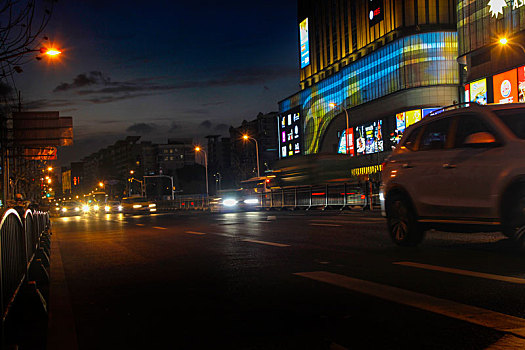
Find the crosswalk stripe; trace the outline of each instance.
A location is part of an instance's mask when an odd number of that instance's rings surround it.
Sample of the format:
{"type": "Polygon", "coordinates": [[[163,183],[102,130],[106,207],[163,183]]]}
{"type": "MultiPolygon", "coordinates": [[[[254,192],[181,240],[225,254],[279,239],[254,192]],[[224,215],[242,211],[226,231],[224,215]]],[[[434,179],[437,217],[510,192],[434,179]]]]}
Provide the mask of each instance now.
{"type": "Polygon", "coordinates": [[[489,310],[419,293],[395,287],[377,283],[353,278],[325,271],[315,271],[313,272],[307,272],[295,273],[295,275],[326,283],[347,289],[356,292],[368,295],[400,304],[409,306],[448,317],[460,320],[517,336],[521,338],[525,338],[525,319],[520,318],[489,310]]]}
{"type": "Polygon", "coordinates": [[[395,262],[392,264],[399,265],[430,270],[450,273],[467,276],[494,280],[512,283],[519,284],[525,284],[525,279],[522,278],[498,275],[478,272],[453,268],[431,265],[405,261],[406,262],[395,262]]]}

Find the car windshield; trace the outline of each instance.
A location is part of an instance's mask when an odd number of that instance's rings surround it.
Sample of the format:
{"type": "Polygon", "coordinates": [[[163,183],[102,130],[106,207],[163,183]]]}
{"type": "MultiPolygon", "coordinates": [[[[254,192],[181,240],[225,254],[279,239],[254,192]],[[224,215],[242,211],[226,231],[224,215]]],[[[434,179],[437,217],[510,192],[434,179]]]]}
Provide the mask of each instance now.
{"type": "Polygon", "coordinates": [[[512,109],[496,110],[495,113],[507,126],[516,136],[522,139],[525,139],[525,109],[521,108],[519,109],[512,109]]]}

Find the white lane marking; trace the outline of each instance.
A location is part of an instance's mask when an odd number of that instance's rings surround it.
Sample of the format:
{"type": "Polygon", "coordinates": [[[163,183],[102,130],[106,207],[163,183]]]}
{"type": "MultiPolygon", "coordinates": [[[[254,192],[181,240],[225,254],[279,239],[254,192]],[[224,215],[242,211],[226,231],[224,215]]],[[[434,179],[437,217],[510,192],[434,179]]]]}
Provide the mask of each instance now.
{"type": "Polygon", "coordinates": [[[398,265],[418,268],[436,271],[451,273],[461,275],[488,279],[518,284],[525,284],[525,279],[521,278],[506,276],[491,274],[459,269],[418,263],[414,262],[403,261],[401,262],[395,262],[392,264],[398,265]]]}
{"type": "Polygon", "coordinates": [[[290,245],[278,243],[272,242],[263,241],[257,240],[247,239],[243,239],[243,241],[267,245],[279,247],[289,247],[290,245]]]}
{"type": "Polygon", "coordinates": [[[490,328],[498,331],[505,332],[523,338],[525,337],[525,319],[520,318],[485,309],[423,294],[391,286],[349,277],[324,271],[295,273],[295,275],[341,287],[356,292],[361,293],[400,304],[417,308],[426,311],[490,328]]]}
{"type": "Polygon", "coordinates": [[[337,224],[320,223],[311,223],[308,225],[312,226],[316,226],[333,227],[340,227],[343,225],[337,224]]]}
{"type": "Polygon", "coordinates": [[[166,230],[167,228],[155,226],[153,226],[153,228],[162,230],[166,230]]]}
{"type": "Polygon", "coordinates": [[[144,224],[138,224],[138,223],[135,225],[140,226],[144,226],[144,224]]]}
{"type": "Polygon", "coordinates": [[[187,231],[185,232],[189,234],[200,235],[205,235],[208,233],[193,231],[187,231]]]}
{"type": "Polygon", "coordinates": [[[52,315],[49,319],[47,338],[47,348],[64,348],[74,350],[78,349],[78,341],[75,326],[75,320],[70,300],[70,295],[61,255],[60,244],[60,237],[56,236],[51,245],[50,264],[50,272],[53,278],[50,281],[49,287],[50,289],[48,309],[52,315]]]}

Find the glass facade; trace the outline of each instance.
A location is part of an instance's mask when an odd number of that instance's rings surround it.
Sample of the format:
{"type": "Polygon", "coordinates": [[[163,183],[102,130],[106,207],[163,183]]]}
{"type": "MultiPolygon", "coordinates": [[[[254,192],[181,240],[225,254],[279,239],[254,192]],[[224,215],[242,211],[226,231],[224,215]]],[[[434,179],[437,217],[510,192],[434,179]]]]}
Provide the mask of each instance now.
{"type": "Polygon", "coordinates": [[[279,106],[281,113],[300,105],[303,117],[304,154],[310,154],[319,152],[320,141],[328,126],[335,116],[341,112],[339,108],[335,110],[328,105],[332,103],[350,108],[404,89],[438,85],[459,85],[458,65],[456,61],[457,53],[457,34],[453,32],[433,32],[408,36],[393,42],[382,48],[345,67],[333,75],[311,87],[304,89],[293,96],[281,102],[279,106]]]}
{"type": "Polygon", "coordinates": [[[525,30],[525,7],[522,1],[501,0],[493,3],[502,7],[491,8],[489,1],[469,0],[459,0],[457,6],[457,11],[458,23],[457,27],[459,43],[459,55],[461,56],[484,46],[493,44],[497,41],[499,37],[504,35],[508,36],[519,31],[525,30]]]}

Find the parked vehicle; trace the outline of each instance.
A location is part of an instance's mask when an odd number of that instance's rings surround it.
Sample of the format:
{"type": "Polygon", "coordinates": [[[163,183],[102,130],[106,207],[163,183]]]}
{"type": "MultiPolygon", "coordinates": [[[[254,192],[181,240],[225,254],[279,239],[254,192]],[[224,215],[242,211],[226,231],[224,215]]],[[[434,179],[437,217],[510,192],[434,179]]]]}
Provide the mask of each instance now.
{"type": "Polygon", "coordinates": [[[481,106],[472,103],[469,107],[451,109],[427,118],[408,128],[399,144],[385,163],[380,194],[382,210],[387,219],[389,233],[395,243],[402,246],[415,246],[423,240],[425,230],[432,228],[448,231],[466,232],[499,231],[523,243],[525,228],[525,104],[497,105],[481,106]]]}
{"type": "Polygon", "coordinates": [[[146,198],[142,197],[124,197],[121,201],[122,211],[125,213],[141,213],[147,212],[147,213],[156,211],[156,204],[146,198]]]}

